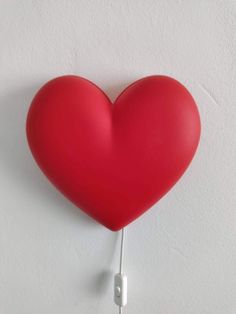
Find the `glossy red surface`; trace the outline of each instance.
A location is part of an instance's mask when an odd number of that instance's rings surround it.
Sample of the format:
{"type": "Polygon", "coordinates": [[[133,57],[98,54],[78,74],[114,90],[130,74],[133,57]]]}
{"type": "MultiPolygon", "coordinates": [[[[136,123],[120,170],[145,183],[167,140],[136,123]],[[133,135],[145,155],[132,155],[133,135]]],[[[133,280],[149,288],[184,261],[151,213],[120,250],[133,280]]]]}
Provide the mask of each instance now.
{"type": "Polygon", "coordinates": [[[86,79],[75,76],[65,76],[54,79],[43,86],[35,96],[30,107],[27,120],[27,137],[31,151],[39,166],[52,183],[70,200],[89,215],[105,226],[112,230],[118,230],[131,222],[147,210],[165,194],[177,181],[182,175],[191,161],[198,145],[200,134],[200,122],[198,110],[192,97],[183,85],[171,78],[163,76],[153,76],[144,78],[132,84],[122,92],[113,105],[103,91],[86,79]]]}

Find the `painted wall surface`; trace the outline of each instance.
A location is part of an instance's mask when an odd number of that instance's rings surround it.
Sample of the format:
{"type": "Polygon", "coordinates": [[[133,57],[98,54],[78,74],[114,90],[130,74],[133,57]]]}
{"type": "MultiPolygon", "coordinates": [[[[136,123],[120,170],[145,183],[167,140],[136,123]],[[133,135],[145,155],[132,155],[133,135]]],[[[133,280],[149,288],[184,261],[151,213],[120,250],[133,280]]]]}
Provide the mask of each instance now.
{"type": "Polygon", "coordinates": [[[28,150],[24,131],[26,114],[32,97],[42,84],[53,77],[71,73],[86,77],[102,87],[113,100],[126,85],[141,77],[152,74],[172,75],[188,87],[198,104],[202,121],[202,137],[197,155],[184,177],[162,200],[147,213],[127,228],[124,268],[129,278],[129,301],[123,313],[142,314],[236,314],[236,178],[236,2],[232,0],[166,1],[143,0],[117,1],[60,0],[34,1],[0,0],[0,314],[105,314],[118,313],[118,309],[113,303],[113,274],[118,268],[119,247],[117,235],[94,222],[64,198],[49,183],[37,167],[28,150]]]}

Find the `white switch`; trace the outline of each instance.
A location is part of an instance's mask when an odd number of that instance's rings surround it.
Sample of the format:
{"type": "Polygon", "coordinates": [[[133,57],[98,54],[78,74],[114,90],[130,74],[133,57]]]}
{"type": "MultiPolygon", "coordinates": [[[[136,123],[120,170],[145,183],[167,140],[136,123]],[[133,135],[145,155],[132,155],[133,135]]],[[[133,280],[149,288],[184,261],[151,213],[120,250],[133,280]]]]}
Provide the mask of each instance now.
{"type": "Polygon", "coordinates": [[[122,307],[126,305],[127,303],[127,278],[125,275],[121,274],[116,274],[114,278],[114,300],[117,305],[122,307]]]}

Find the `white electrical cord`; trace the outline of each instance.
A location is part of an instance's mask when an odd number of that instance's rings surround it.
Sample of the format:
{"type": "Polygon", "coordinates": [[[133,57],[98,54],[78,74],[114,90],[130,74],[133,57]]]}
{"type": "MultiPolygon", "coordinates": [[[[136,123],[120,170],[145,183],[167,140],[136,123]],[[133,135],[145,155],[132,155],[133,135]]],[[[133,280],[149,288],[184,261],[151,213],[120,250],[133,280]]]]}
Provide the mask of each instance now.
{"type": "Polygon", "coordinates": [[[114,277],[114,300],[115,304],[119,306],[119,314],[122,314],[123,310],[123,308],[127,303],[127,277],[123,272],[124,249],[125,231],[124,227],[121,232],[120,253],[119,267],[119,271],[114,277]]]}
{"type": "MultiPolygon", "coordinates": [[[[120,259],[119,272],[121,275],[123,271],[123,267],[124,253],[124,248],[125,232],[125,228],[122,228],[121,233],[121,238],[120,253],[120,259]]],[[[123,309],[120,305],[119,307],[119,314],[122,314],[123,310],[123,309]]]]}
{"type": "Polygon", "coordinates": [[[120,263],[119,272],[121,275],[123,271],[123,267],[124,251],[124,245],[125,233],[125,229],[124,227],[121,231],[121,239],[120,254],[120,263]]]}

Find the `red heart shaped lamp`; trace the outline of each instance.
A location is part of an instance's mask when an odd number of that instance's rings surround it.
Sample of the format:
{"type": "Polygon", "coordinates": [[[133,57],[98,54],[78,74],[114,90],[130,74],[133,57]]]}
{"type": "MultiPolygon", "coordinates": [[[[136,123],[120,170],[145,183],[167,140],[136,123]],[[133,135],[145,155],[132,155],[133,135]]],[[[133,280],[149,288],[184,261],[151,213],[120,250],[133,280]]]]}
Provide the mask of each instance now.
{"type": "Polygon", "coordinates": [[[41,88],[34,98],[30,107],[27,119],[27,136],[29,145],[33,155],[40,168],[53,184],[70,200],[89,215],[105,226],[112,230],[119,230],[141,215],[163,196],[180,178],[192,160],[199,142],[200,132],[200,118],[195,102],[190,94],[183,85],[171,78],[163,76],[151,76],[138,80],[124,90],[116,100],[113,105],[104,92],[91,82],[83,78],[75,76],[63,76],[50,81],[41,88]]]}

